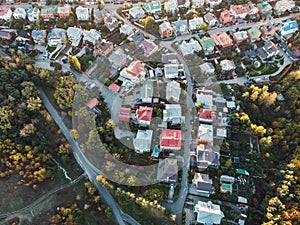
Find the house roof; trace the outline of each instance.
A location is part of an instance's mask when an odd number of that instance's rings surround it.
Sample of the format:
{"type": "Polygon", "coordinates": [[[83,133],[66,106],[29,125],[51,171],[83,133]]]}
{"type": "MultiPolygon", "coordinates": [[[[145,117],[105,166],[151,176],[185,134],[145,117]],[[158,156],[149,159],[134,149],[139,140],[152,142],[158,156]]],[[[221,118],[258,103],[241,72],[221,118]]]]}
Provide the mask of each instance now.
{"type": "Polygon", "coordinates": [[[95,19],[99,19],[103,18],[108,14],[110,13],[104,8],[105,9],[99,10],[100,9],[94,10],[94,17],[95,19]]]}
{"type": "Polygon", "coordinates": [[[281,29],[282,30],[285,32],[289,31],[290,30],[298,29],[298,25],[297,21],[294,21],[289,19],[288,21],[287,19],[287,21],[283,23],[283,25],[281,29]]]}
{"type": "Polygon", "coordinates": [[[204,124],[200,124],[199,129],[199,137],[200,141],[203,140],[201,141],[206,141],[210,143],[214,142],[213,141],[213,126],[211,125],[204,124]]]}
{"type": "Polygon", "coordinates": [[[150,12],[154,11],[158,11],[161,10],[161,3],[158,1],[151,1],[153,2],[148,2],[143,4],[143,8],[144,7],[146,11],[150,12]]]}
{"type": "Polygon", "coordinates": [[[149,56],[154,53],[153,50],[158,48],[158,46],[153,42],[149,40],[145,39],[144,39],[141,44],[143,48],[146,55],[149,56]]]}
{"type": "Polygon", "coordinates": [[[112,91],[116,93],[119,91],[120,87],[120,86],[114,83],[113,83],[111,84],[110,84],[108,88],[112,91]]]}
{"type": "Polygon", "coordinates": [[[248,35],[247,31],[240,31],[233,33],[233,38],[237,41],[242,41],[248,39],[248,35]]]}
{"type": "Polygon", "coordinates": [[[120,30],[120,33],[123,33],[127,35],[131,35],[133,32],[133,30],[131,26],[127,24],[123,24],[125,25],[121,26],[119,30],[120,30]]]}
{"type": "Polygon", "coordinates": [[[49,7],[45,8],[43,8],[41,9],[41,13],[42,17],[44,15],[53,15],[54,11],[55,8],[53,7],[47,8],[49,7]]]}
{"type": "Polygon", "coordinates": [[[197,222],[203,224],[221,224],[221,221],[224,216],[223,212],[221,210],[219,205],[214,204],[210,201],[208,202],[204,202],[198,201],[198,202],[195,206],[195,210],[194,210],[197,214],[197,222]]]}
{"type": "Polygon", "coordinates": [[[202,50],[201,46],[200,46],[199,42],[193,39],[188,42],[187,41],[183,41],[181,45],[179,47],[183,55],[187,55],[192,54],[195,52],[198,52],[202,50]]]}
{"type": "Polygon", "coordinates": [[[190,30],[191,29],[193,29],[196,28],[194,29],[200,28],[200,27],[203,23],[204,21],[202,17],[196,17],[188,21],[189,25],[190,30]]]}
{"type": "Polygon", "coordinates": [[[230,71],[235,69],[236,68],[235,65],[234,61],[226,59],[225,59],[221,61],[220,64],[222,68],[223,71],[230,71]]]}
{"type": "Polygon", "coordinates": [[[203,37],[200,41],[201,44],[204,50],[213,50],[214,46],[215,48],[215,43],[213,39],[209,37],[203,37]]]}
{"type": "Polygon", "coordinates": [[[110,14],[108,15],[104,18],[104,23],[107,28],[111,31],[118,27],[119,23],[118,19],[114,16],[110,14]]]}
{"type": "Polygon", "coordinates": [[[248,28],[248,33],[250,36],[250,38],[255,37],[261,34],[261,32],[258,28],[257,26],[252,26],[249,30],[248,28]]]}
{"type": "Polygon", "coordinates": [[[6,31],[0,30],[0,37],[7,38],[9,38],[11,34],[9,31],[6,31]]]}
{"type": "Polygon", "coordinates": [[[172,26],[171,25],[168,21],[164,21],[163,23],[159,25],[159,29],[163,32],[169,29],[173,30],[172,26]]]}
{"type": "Polygon", "coordinates": [[[99,103],[99,100],[97,98],[93,98],[91,99],[87,102],[86,103],[85,105],[89,108],[92,109],[96,107],[99,103]]]}
{"type": "Polygon", "coordinates": [[[101,33],[98,31],[94,29],[90,29],[92,30],[83,30],[83,41],[86,41],[92,43],[94,46],[101,38],[101,33]]]}
{"type": "Polygon", "coordinates": [[[97,45],[96,43],[95,49],[99,49],[103,51],[105,51],[110,48],[113,44],[112,42],[102,39],[97,45]]]}
{"type": "Polygon", "coordinates": [[[141,78],[140,75],[144,73],[145,73],[145,68],[142,62],[138,60],[131,62],[129,66],[126,68],[126,72],[134,76],[138,76],[136,77],[141,78]]]}
{"type": "Polygon", "coordinates": [[[194,184],[196,184],[196,189],[199,191],[203,191],[212,192],[214,188],[213,187],[212,179],[209,178],[209,175],[201,173],[195,173],[193,181],[194,184]]]}
{"type": "Polygon", "coordinates": [[[168,64],[172,63],[177,64],[179,62],[178,58],[177,53],[168,53],[166,54],[162,54],[162,58],[161,60],[163,64],[168,64]]]}
{"type": "Polygon", "coordinates": [[[26,32],[28,31],[23,30],[19,30],[18,33],[18,37],[23,37],[21,38],[29,39],[31,37],[30,33],[26,32]]]}
{"type": "Polygon", "coordinates": [[[178,75],[179,69],[179,65],[177,64],[165,64],[164,67],[164,71],[165,75],[178,75]]]}
{"type": "Polygon", "coordinates": [[[201,140],[200,142],[196,148],[196,160],[198,164],[199,167],[206,168],[211,164],[218,165],[220,164],[219,158],[220,150],[216,148],[213,147],[213,146],[206,143],[206,144],[201,143],[201,140]]]}
{"type": "Polygon", "coordinates": [[[8,7],[0,7],[0,16],[2,16],[8,13],[11,9],[8,7]]]}
{"type": "Polygon", "coordinates": [[[129,108],[121,107],[119,112],[118,119],[120,121],[129,122],[131,118],[130,115],[131,109],[129,108]]]}
{"type": "Polygon", "coordinates": [[[208,23],[210,23],[212,21],[217,20],[216,16],[212,13],[208,12],[210,13],[206,13],[204,16],[204,20],[208,23]]]}
{"type": "Polygon", "coordinates": [[[88,19],[90,14],[89,11],[89,9],[81,6],[80,6],[76,8],[76,13],[77,19],[81,20],[82,19],[88,19]]]}
{"type": "Polygon", "coordinates": [[[140,93],[141,99],[146,98],[153,98],[153,81],[149,80],[148,80],[144,82],[140,90],[140,93]]]}
{"type": "Polygon", "coordinates": [[[183,32],[186,32],[188,29],[188,24],[187,20],[179,20],[172,22],[172,24],[174,28],[177,32],[181,32],[183,29],[183,32]]]}
{"type": "Polygon", "coordinates": [[[151,107],[144,106],[140,106],[136,112],[136,117],[137,115],[138,120],[142,121],[146,121],[150,122],[152,119],[153,108],[151,107]]]}
{"type": "Polygon", "coordinates": [[[225,32],[221,32],[223,33],[216,34],[212,34],[211,36],[214,40],[215,44],[218,45],[225,47],[230,45],[234,45],[233,44],[231,37],[225,32]]]}
{"type": "Polygon", "coordinates": [[[64,6],[58,6],[57,9],[57,13],[60,14],[69,14],[71,10],[71,6],[70,5],[66,5],[64,6]]]}
{"type": "Polygon", "coordinates": [[[128,38],[134,42],[136,43],[134,44],[140,44],[144,39],[144,34],[139,30],[129,36],[128,38]]]}
{"type": "Polygon", "coordinates": [[[53,28],[48,34],[47,39],[49,40],[53,38],[61,38],[65,36],[66,35],[66,31],[65,29],[57,28],[53,28]]]}
{"type": "Polygon", "coordinates": [[[163,120],[166,121],[167,121],[168,118],[180,118],[182,117],[182,113],[181,106],[180,104],[165,104],[166,108],[167,109],[163,110],[163,120]]]}
{"type": "Polygon", "coordinates": [[[216,118],[215,112],[212,110],[208,109],[200,108],[199,113],[199,119],[205,121],[209,121],[207,122],[211,121],[211,122],[215,120],[216,118]]]}
{"type": "Polygon", "coordinates": [[[16,8],[13,13],[13,15],[19,15],[17,14],[21,15],[19,14],[26,16],[26,10],[23,8],[16,8]]]}
{"type": "Polygon", "coordinates": [[[247,13],[248,11],[246,7],[242,5],[235,5],[230,8],[236,13],[234,14],[237,14],[238,15],[247,13]]]}
{"type": "Polygon", "coordinates": [[[267,2],[264,1],[262,2],[257,3],[257,7],[264,13],[264,12],[268,12],[272,10],[272,6],[267,2]]]}
{"type": "Polygon", "coordinates": [[[124,65],[119,65],[126,61],[127,56],[126,55],[122,49],[123,48],[116,48],[110,55],[108,58],[110,62],[110,63],[115,64],[122,66],[124,65]]]}
{"type": "Polygon", "coordinates": [[[162,129],[162,132],[160,136],[160,147],[167,148],[176,148],[180,149],[181,147],[182,141],[181,130],[165,129],[166,128],[162,129]]]}
{"type": "Polygon", "coordinates": [[[148,151],[150,151],[152,140],[153,130],[138,130],[138,131],[133,143],[134,145],[135,150],[139,152],[148,151]]]}
{"type": "Polygon", "coordinates": [[[174,101],[178,101],[180,97],[181,92],[181,88],[179,83],[175,81],[172,81],[167,83],[166,94],[166,99],[169,100],[172,98],[174,101]]]}
{"type": "Polygon", "coordinates": [[[233,16],[231,12],[228,10],[226,9],[220,13],[220,21],[223,22],[231,22],[233,20],[233,16]]]}
{"type": "Polygon", "coordinates": [[[177,180],[178,174],[177,176],[178,170],[177,159],[169,158],[165,158],[167,159],[159,159],[157,175],[157,180],[164,181],[170,180],[176,182],[177,180]]]}
{"type": "Polygon", "coordinates": [[[207,62],[205,63],[204,63],[200,65],[200,69],[202,73],[211,73],[213,69],[214,72],[215,68],[214,66],[211,62],[207,62]]]}

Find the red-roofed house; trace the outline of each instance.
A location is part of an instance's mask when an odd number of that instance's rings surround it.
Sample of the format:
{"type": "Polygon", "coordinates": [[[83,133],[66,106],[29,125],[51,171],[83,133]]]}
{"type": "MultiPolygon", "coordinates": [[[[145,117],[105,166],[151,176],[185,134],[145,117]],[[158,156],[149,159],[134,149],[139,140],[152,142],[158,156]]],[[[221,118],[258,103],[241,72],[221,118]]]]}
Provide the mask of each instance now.
{"type": "Polygon", "coordinates": [[[130,122],[131,117],[130,116],[130,112],[131,112],[130,108],[121,107],[120,110],[118,117],[119,122],[123,121],[124,122],[130,122]]]}
{"type": "Polygon", "coordinates": [[[162,128],[162,132],[160,135],[160,149],[164,150],[181,150],[182,138],[181,130],[163,129],[162,128]]]}
{"type": "Polygon", "coordinates": [[[118,92],[120,88],[120,86],[114,83],[110,84],[108,88],[112,91],[116,93],[118,93],[118,92]]]}
{"type": "Polygon", "coordinates": [[[153,108],[145,106],[140,106],[136,112],[136,117],[139,124],[145,126],[149,126],[152,119],[153,108]]]}
{"type": "Polygon", "coordinates": [[[220,13],[220,22],[224,24],[226,24],[232,22],[234,18],[232,14],[229,10],[226,9],[220,13]]]}
{"type": "Polygon", "coordinates": [[[208,123],[212,123],[216,118],[215,112],[212,110],[201,108],[199,111],[199,121],[201,122],[208,123]]]}
{"type": "Polygon", "coordinates": [[[231,38],[226,32],[222,32],[222,33],[217,34],[213,34],[212,33],[211,38],[213,38],[215,43],[223,48],[229,47],[233,46],[233,42],[231,38]]]}
{"type": "Polygon", "coordinates": [[[144,65],[141,61],[137,60],[138,61],[133,61],[128,67],[123,69],[120,74],[120,78],[119,79],[121,78],[129,80],[132,82],[137,82],[143,79],[145,75],[146,71],[144,65]]]}
{"type": "Polygon", "coordinates": [[[93,98],[91,99],[85,104],[88,108],[92,109],[96,107],[97,105],[98,107],[99,101],[97,98],[93,98]]]}
{"type": "Polygon", "coordinates": [[[235,6],[231,6],[230,10],[233,15],[237,20],[238,18],[243,19],[247,16],[248,12],[247,8],[245,6],[241,5],[233,5],[235,6]]]}

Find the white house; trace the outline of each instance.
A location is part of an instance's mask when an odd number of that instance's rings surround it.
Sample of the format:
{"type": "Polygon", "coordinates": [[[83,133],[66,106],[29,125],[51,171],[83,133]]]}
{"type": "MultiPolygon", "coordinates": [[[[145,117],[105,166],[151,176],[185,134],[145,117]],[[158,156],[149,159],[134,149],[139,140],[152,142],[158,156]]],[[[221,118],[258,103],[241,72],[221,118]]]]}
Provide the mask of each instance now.
{"type": "Polygon", "coordinates": [[[48,34],[47,38],[48,44],[49,46],[54,47],[63,42],[63,39],[66,39],[66,30],[64,29],[57,28],[53,28],[48,34]]]}
{"type": "Polygon", "coordinates": [[[281,1],[277,1],[275,5],[274,10],[279,14],[283,13],[287,11],[291,11],[295,6],[295,2],[292,0],[279,0],[281,1]]]}
{"type": "Polygon", "coordinates": [[[179,83],[175,81],[172,81],[167,83],[166,94],[166,98],[169,102],[171,100],[175,102],[179,102],[181,92],[181,88],[179,83]]]}
{"type": "Polygon", "coordinates": [[[170,1],[166,1],[164,4],[164,8],[167,13],[174,13],[179,10],[178,9],[177,1],[175,0],[168,0],[170,1]]]}
{"type": "Polygon", "coordinates": [[[163,109],[163,121],[166,122],[171,122],[173,124],[181,124],[184,120],[182,116],[181,104],[166,104],[165,107],[166,107],[164,111],[163,109]]]}
{"type": "Polygon", "coordinates": [[[11,19],[12,17],[13,12],[12,11],[9,7],[0,7],[0,19],[7,21],[11,19]]]}
{"type": "Polygon", "coordinates": [[[198,30],[199,30],[204,21],[202,17],[196,17],[190,20],[189,21],[189,28],[191,31],[198,30]]]}
{"type": "Polygon", "coordinates": [[[145,16],[145,12],[144,11],[141,7],[136,6],[130,9],[129,10],[129,14],[133,19],[134,20],[138,20],[144,17],[145,16]]]}
{"type": "Polygon", "coordinates": [[[192,38],[189,42],[185,41],[183,41],[181,45],[179,47],[181,51],[184,56],[195,53],[196,52],[200,52],[202,50],[201,46],[198,41],[197,41],[193,39],[192,38]]]}
{"type": "Polygon", "coordinates": [[[26,10],[23,8],[16,8],[13,13],[13,17],[16,19],[26,19],[26,10]]]}
{"type": "Polygon", "coordinates": [[[211,62],[207,62],[200,65],[200,70],[203,74],[207,74],[209,75],[214,73],[215,71],[215,69],[212,63],[211,62]]]}
{"type": "Polygon", "coordinates": [[[33,8],[28,9],[27,14],[28,19],[30,22],[34,22],[38,20],[39,18],[40,13],[40,9],[35,7],[33,8]]]}
{"type": "Polygon", "coordinates": [[[67,32],[67,36],[69,40],[70,41],[72,46],[77,47],[79,44],[83,35],[83,30],[80,28],[72,27],[68,27],[67,32]]]}
{"type": "Polygon", "coordinates": [[[80,6],[76,8],[76,13],[75,11],[78,21],[88,21],[90,18],[90,12],[89,8],[84,7],[80,6]]]}
{"type": "Polygon", "coordinates": [[[183,72],[183,70],[182,65],[176,64],[165,64],[164,67],[164,74],[165,78],[170,79],[178,78],[179,76],[179,72],[183,72]]]}
{"type": "Polygon", "coordinates": [[[135,137],[133,142],[134,148],[136,153],[139,153],[150,152],[152,140],[153,130],[138,130],[136,137],[135,137]]]}
{"type": "Polygon", "coordinates": [[[131,35],[132,33],[133,35],[133,30],[131,26],[126,24],[125,24],[119,28],[119,30],[121,34],[125,34],[127,36],[131,35]]]}
{"type": "Polygon", "coordinates": [[[282,36],[286,36],[294,33],[298,31],[298,25],[297,21],[291,20],[290,19],[288,20],[282,24],[282,26],[280,30],[280,32],[282,36]]]}
{"type": "Polygon", "coordinates": [[[203,7],[203,6],[205,2],[205,0],[192,0],[192,4],[195,8],[199,8],[203,7]]]}
{"type": "Polygon", "coordinates": [[[211,8],[212,8],[219,5],[222,1],[223,0],[206,0],[206,5],[207,3],[210,7],[211,8]]]}
{"type": "Polygon", "coordinates": [[[221,210],[219,205],[214,204],[210,201],[206,202],[198,201],[198,202],[195,206],[194,212],[197,213],[197,222],[203,224],[214,224],[216,225],[221,224],[221,221],[224,216],[223,212],[221,210]]]}
{"type": "Polygon", "coordinates": [[[234,61],[226,59],[222,60],[220,63],[221,68],[222,66],[222,71],[225,72],[227,72],[235,70],[236,66],[235,68],[235,64],[234,61]]]}

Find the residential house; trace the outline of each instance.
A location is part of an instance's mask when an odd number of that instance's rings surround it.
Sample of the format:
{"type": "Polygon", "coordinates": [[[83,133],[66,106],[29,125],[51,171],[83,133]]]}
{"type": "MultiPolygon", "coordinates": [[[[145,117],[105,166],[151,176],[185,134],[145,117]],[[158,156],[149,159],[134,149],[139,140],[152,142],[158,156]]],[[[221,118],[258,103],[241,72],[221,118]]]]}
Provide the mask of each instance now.
{"type": "Polygon", "coordinates": [[[223,48],[225,48],[233,46],[233,41],[229,35],[225,32],[221,32],[223,33],[215,34],[210,35],[213,39],[216,45],[221,46],[223,48]]]}
{"type": "Polygon", "coordinates": [[[178,179],[178,170],[177,159],[169,158],[165,158],[167,159],[159,159],[157,174],[157,180],[163,182],[167,182],[176,183],[178,179]]]}
{"type": "Polygon", "coordinates": [[[233,14],[228,10],[226,9],[224,10],[220,13],[220,19],[219,17],[220,22],[224,24],[228,24],[232,22],[234,18],[233,14]]]}
{"type": "Polygon", "coordinates": [[[3,40],[11,40],[13,36],[13,34],[9,31],[4,30],[0,30],[0,39],[3,40]]]}
{"type": "Polygon", "coordinates": [[[27,10],[27,15],[29,22],[36,22],[39,18],[40,13],[40,9],[36,7],[34,7],[27,10]]]}
{"type": "Polygon", "coordinates": [[[162,38],[168,38],[174,36],[174,32],[173,28],[169,22],[168,21],[164,21],[163,23],[159,25],[159,32],[162,38]]]}
{"type": "Polygon", "coordinates": [[[145,15],[145,14],[144,10],[140,7],[139,6],[135,6],[130,9],[129,10],[129,14],[131,18],[135,21],[142,19],[145,15]]]}
{"type": "Polygon", "coordinates": [[[182,131],[180,130],[169,129],[163,128],[161,133],[160,136],[160,149],[163,150],[179,150],[181,149],[182,141],[182,131]]]}
{"type": "Polygon", "coordinates": [[[184,40],[179,46],[179,48],[181,52],[184,56],[195,53],[196,52],[200,52],[202,49],[198,41],[197,41],[193,39],[192,39],[188,42],[184,40]]]}
{"type": "Polygon", "coordinates": [[[172,81],[167,83],[166,92],[166,100],[172,102],[176,102],[178,103],[180,98],[181,90],[180,84],[179,83],[175,81],[172,81]]]}
{"type": "Polygon", "coordinates": [[[257,3],[257,7],[258,7],[261,14],[265,16],[267,15],[271,15],[272,13],[272,7],[268,2],[264,1],[257,3]]]}
{"type": "Polygon", "coordinates": [[[279,54],[279,51],[276,45],[271,41],[267,41],[264,45],[263,47],[257,49],[257,54],[260,58],[261,60],[266,61],[271,61],[273,60],[275,56],[279,54]]]}
{"type": "Polygon", "coordinates": [[[176,53],[169,53],[165,54],[162,54],[161,62],[164,64],[178,64],[179,62],[178,57],[176,53]]]}
{"type": "Polygon", "coordinates": [[[258,28],[257,26],[252,26],[251,28],[247,30],[248,34],[248,39],[252,42],[254,42],[260,40],[261,32],[258,28]]]}
{"type": "Polygon", "coordinates": [[[178,8],[189,8],[190,6],[190,1],[188,0],[177,0],[177,4],[178,8]]]}
{"type": "Polygon", "coordinates": [[[154,71],[155,72],[155,76],[158,77],[162,77],[163,76],[163,72],[161,68],[160,67],[156,67],[154,71]]]}
{"type": "Polygon", "coordinates": [[[179,78],[180,73],[183,73],[183,68],[182,64],[165,64],[164,67],[164,77],[167,79],[174,79],[179,78]]]}
{"type": "Polygon", "coordinates": [[[96,23],[102,24],[104,23],[104,19],[109,13],[106,9],[102,9],[102,10],[97,9],[95,10],[94,11],[93,16],[96,23]]]}
{"type": "Polygon", "coordinates": [[[115,83],[113,83],[109,85],[108,88],[110,90],[114,92],[114,93],[118,93],[120,89],[120,86],[115,83]]]}
{"type": "Polygon", "coordinates": [[[13,13],[10,7],[1,6],[0,9],[0,19],[3,20],[7,21],[11,20],[13,13]]]}
{"type": "Polygon", "coordinates": [[[108,58],[109,61],[114,69],[118,69],[123,67],[126,64],[127,60],[127,56],[122,49],[123,48],[116,48],[110,55],[108,58]]]}
{"type": "Polygon", "coordinates": [[[133,143],[134,147],[136,153],[141,153],[150,152],[152,140],[153,130],[138,130],[135,138],[134,139],[133,143]]]}
{"type": "Polygon", "coordinates": [[[213,107],[213,91],[209,90],[199,89],[196,92],[196,101],[197,103],[201,103],[203,108],[212,109],[213,107]]]}
{"type": "Polygon", "coordinates": [[[158,51],[159,47],[159,46],[154,43],[154,42],[147,39],[145,39],[141,42],[141,46],[144,52],[144,56],[146,57],[150,57],[153,54],[158,51]]]}
{"type": "Polygon", "coordinates": [[[204,224],[212,224],[217,225],[221,224],[221,221],[224,216],[223,212],[221,210],[219,205],[214,204],[210,201],[206,202],[198,201],[198,202],[195,206],[194,212],[197,213],[197,223],[204,224]]]}
{"type": "Polygon", "coordinates": [[[87,103],[86,101],[85,106],[89,108],[89,109],[93,109],[99,105],[99,100],[97,98],[94,98],[90,99],[87,103]]]}
{"type": "Polygon", "coordinates": [[[98,31],[94,29],[89,29],[91,30],[83,30],[83,43],[92,46],[96,45],[101,39],[101,33],[98,31]]]}
{"type": "Polygon", "coordinates": [[[119,28],[120,34],[125,34],[127,36],[131,35],[132,33],[133,35],[133,30],[131,26],[126,24],[123,25],[119,28]]]}
{"type": "Polygon", "coordinates": [[[195,155],[196,160],[194,160],[195,162],[195,166],[202,171],[206,169],[209,166],[219,166],[220,164],[219,157],[220,159],[220,150],[216,148],[209,144],[208,143],[206,140],[203,140],[196,146],[195,155]]]}
{"type": "Polygon", "coordinates": [[[114,16],[110,14],[108,15],[104,18],[104,23],[106,27],[107,27],[110,32],[111,30],[111,32],[117,28],[118,28],[119,24],[119,23],[118,19],[114,16]]]}
{"type": "Polygon", "coordinates": [[[139,99],[144,103],[152,103],[153,95],[153,81],[149,80],[145,80],[147,81],[143,82],[142,86],[140,90],[140,94],[139,99]]]}
{"type": "Polygon", "coordinates": [[[275,27],[273,23],[269,22],[270,23],[267,23],[260,27],[260,29],[262,33],[262,37],[264,40],[268,40],[272,38],[273,38],[274,35],[277,30],[277,29],[276,25],[275,27]]]}
{"type": "Polygon", "coordinates": [[[187,20],[177,20],[172,23],[172,25],[174,29],[174,31],[177,37],[178,36],[185,35],[189,33],[187,20]]]}
{"type": "Polygon", "coordinates": [[[287,11],[291,12],[295,7],[296,6],[294,1],[292,0],[279,0],[281,1],[277,1],[274,8],[275,12],[280,15],[281,14],[286,12],[287,11]]]}
{"type": "Polygon", "coordinates": [[[199,132],[198,137],[199,141],[203,142],[201,143],[213,144],[213,125],[204,124],[200,124],[199,128],[199,132]]]}
{"type": "Polygon", "coordinates": [[[143,4],[143,7],[145,11],[149,14],[160,14],[162,11],[162,7],[160,1],[150,1],[152,2],[147,2],[143,4]]]}
{"type": "Polygon", "coordinates": [[[214,7],[219,5],[222,1],[223,0],[206,0],[206,4],[210,6],[210,8],[214,8],[214,7]]]}
{"type": "Polygon", "coordinates": [[[217,117],[214,111],[209,109],[201,108],[200,109],[198,113],[199,117],[199,122],[202,123],[212,124],[217,118],[217,117]]]}
{"type": "Polygon", "coordinates": [[[97,56],[103,55],[106,56],[111,52],[112,52],[114,47],[113,43],[107,40],[103,39],[101,39],[100,42],[95,45],[94,50],[94,55],[97,56]]]}
{"type": "Polygon", "coordinates": [[[222,138],[226,138],[227,136],[227,129],[225,128],[217,128],[216,132],[216,136],[222,138]]]}
{"type": "Polygon", "coordinates": [[[45,30],[32,30],[31,35],[35,44],[40,44],[40,45],[45,43],[47,36],[47,31],[45,30]]]}
{"type": "Polygon", "coordinates": [[[191,0],[192,4],[195,8],[199,8],[203,7],[203,6],[205,2],[205,0],[191,0]]]}
{"type": "Polygon", "coordinates": [[[210,195],[210,194],[214,193],[214,189],[212,179],[209,178],[209,175],[201,173],[195,173],[194,177],[192,181],[192,182],[195,186],[197,193],[201,196],[205,197],[209,197],[210,195]]]}
{"type": "Polygon", "coordinates": [[[179,104],[166,104],[165,107],[166,107],[163,111],[163,121],[165,122],[169,122],[173,125],[180,124],[184,122],[184,119],[182,115],[181,105],[179,104]]]}
{"type": "Polygon", "coordinates": [[[231,12],[235,19],[245,19],[248,13],[248,11],[246,7],[242,5],[232,5],[230,8],[230,12],[231,12]]]}
{"type": "Polygon", "coordinates": [[[128,67],[127,67],[122,70],[120,74],[119,80],[128,80],[135,83],[136,82],[140,81],[145,78],[146,70],[143,63],[141,61],[137,60],[132,62],[131,63],[128,67]]]}
{"type": "Polygon", "coordinates": [[[200,29],[202,24],[203,24],[204,21],[202,17],[196,17],[188,21],[189,25],[189,30],[191,31],[195,31],[200,29]]]}
{"type": "Polygon", "coordinates": [[[58,6],[57,9],[57,13],[60,18],[68,18],[70,16],[71,10],[71,6],[69,5],[66,5],[62,6],[58,6]]]}
{"type": "Polygon", "coordinates": [[[165,2],[164,5],[164,10],[168,13],[176,14],[174,13],[178,12],[178,8],[177,1],[175,0],[169,0],[165,2]]]}
{"type": "Polygon", "coordinates": [[[27,13],[26,15],[26,10],[23,8],[16,8],[13,13],[14,20],[15,19],[26,19],[27,13]]]}
{"type": "Polygon", "coordinates": [[[46,8],[42,8],[41,10],[40,17],[47,21],[47,20],[54,19],[55,17],[55,13],[56,9],[53,7],[48,7],[46,8]]]}
{"type": "Polygon", "coordinates": [[[259,18],[259,9],[255,4],[250,1],[251,2],[246,3],[245,6],[248,12],[249,17],[250,19],[254,19],[259,18]]]}
{"type": "Polygon", "coordinates": [[[230,176],[225,175],[221,175],[220,180],[221,183],[220,190],[221,193],[228,193],[232,194],[233,184],[235,180],[235,178],[230,176]]]}
{"type": "Polygon", "coordinates": [[[234,41],[238,44],[239,44],[248,39],[248,32],[246,31],[239,31],[232,34],[232,36],[234,41]]]}
{"type": "Polygon", "coordinates": [[[139,30],[135,32],[134,33],[127,37],[127,40],[134,42],[136,45],[140,45],[141,43],[144,39],[144,34],[139,30]]]}
{"type": "Polygon", "coordinates": [[[287,21],[283,23],[280,29],[280,34],[283,36],[287,36],[292,34],[298,31],[298,24],[296,20],[292,20],[288,19],[287,21]]]}
{"type": "Polygon", "coordinates": [[[222,69],[222,72],[231,72],[235,70],[236,69],[235,64],[233,60],[223,59],[225,60],[221,60],[220,63],[220,65],[222,69]]]}
{"type": "Polygon", "coordinates": [[[78,6],[75,11],[76,16],[78,21],[89,21],[91,17],[91,14],[90,9],[92,8],[81,7],[83,6],[78,6]]]}
{"type": "Polygon", "coordinates": [[[215,70],[215,69],[214,65],[210,62],[207,62],[200,65],[200,70],[202,74],[206,74],[209,75],[214,74],[215,70]]]}
{"type": "Polygon", "coordinates": [[[67,35],[68,39],[71,43],[72,46],[77,47],[78,47],[82,38],[83,34],[83,30],[81,28],[73,27],[68,27],[67,31],[67,35]]]}
{"type": "Polygon", "coordinates": [[[214,40],[212,38],[208,37],[203,37],[202,39],[201,37],[200,44],[201,44],[203,49],[205,53],[206,54],[210,54],[214,52],[215,44],[214,40]]]}
{"type": "Polygon", "coordinates": [[[217,26],[219,22],[214,14],[209,12],[210,13],[206,13],[204,16],[204,20],[208,25],[209,27],[213,27],[217,26]]]}
{"type": "Polygon", "coordinates": [[[54,47],[58,45],[59,44],[63,43],[63,41],[67,39],[66,34],[66,30],[64,29],[57,28],[53,28],[48,34],[47,38],[48,44],[50,47],[54,47]]]}
{"type": "Polygon", "coordinates": [[[151,107],[144,106],[140,106],[137,110],[135,116],[135,117],[137,121],[140,126],[150,126],[151,120],[152,120],[153,108],[151,107]]]}
{"type": "Polygon", "coordinates": [[[119,112],[118,119],[119,122],[130,122],[131,118],[131,109],[129,108],[121,107],[119,112]]]}

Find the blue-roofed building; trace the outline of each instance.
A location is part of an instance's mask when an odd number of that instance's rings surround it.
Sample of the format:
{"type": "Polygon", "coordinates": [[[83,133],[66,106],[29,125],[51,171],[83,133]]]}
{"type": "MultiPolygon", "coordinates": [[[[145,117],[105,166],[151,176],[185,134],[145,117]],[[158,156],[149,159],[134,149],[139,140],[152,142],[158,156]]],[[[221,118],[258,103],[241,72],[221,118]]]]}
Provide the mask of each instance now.
{"type": "Polygon", "coordinates": [[[184,35],[189,33],[187,20],[180,20],[173,22],[172,25],[177,36],[179,36],[184,35]]]}
{"type": "Polygon", "coordinates": [[[290,20],[290,19],[283,23],[283,24],[280,30],[280,32],[282,36],[286,36],[294,33],[298,31],[298,25],[297,21],[290,20]]]}
{"type": "Polygon", "coordinates": [[[160,150],[158,146],[156,145],[154,148],[152,153],[151,156],[152,159],[157,159],[159,156],[160,150]]]}
{"type": "Polygon", "coordinates": [[[127,60],[127,56],[121,48],[116,48],[111,54],[108,58],[109,61],[114,69],[118,69],[123,67],[126,64],[127,60]]]}

